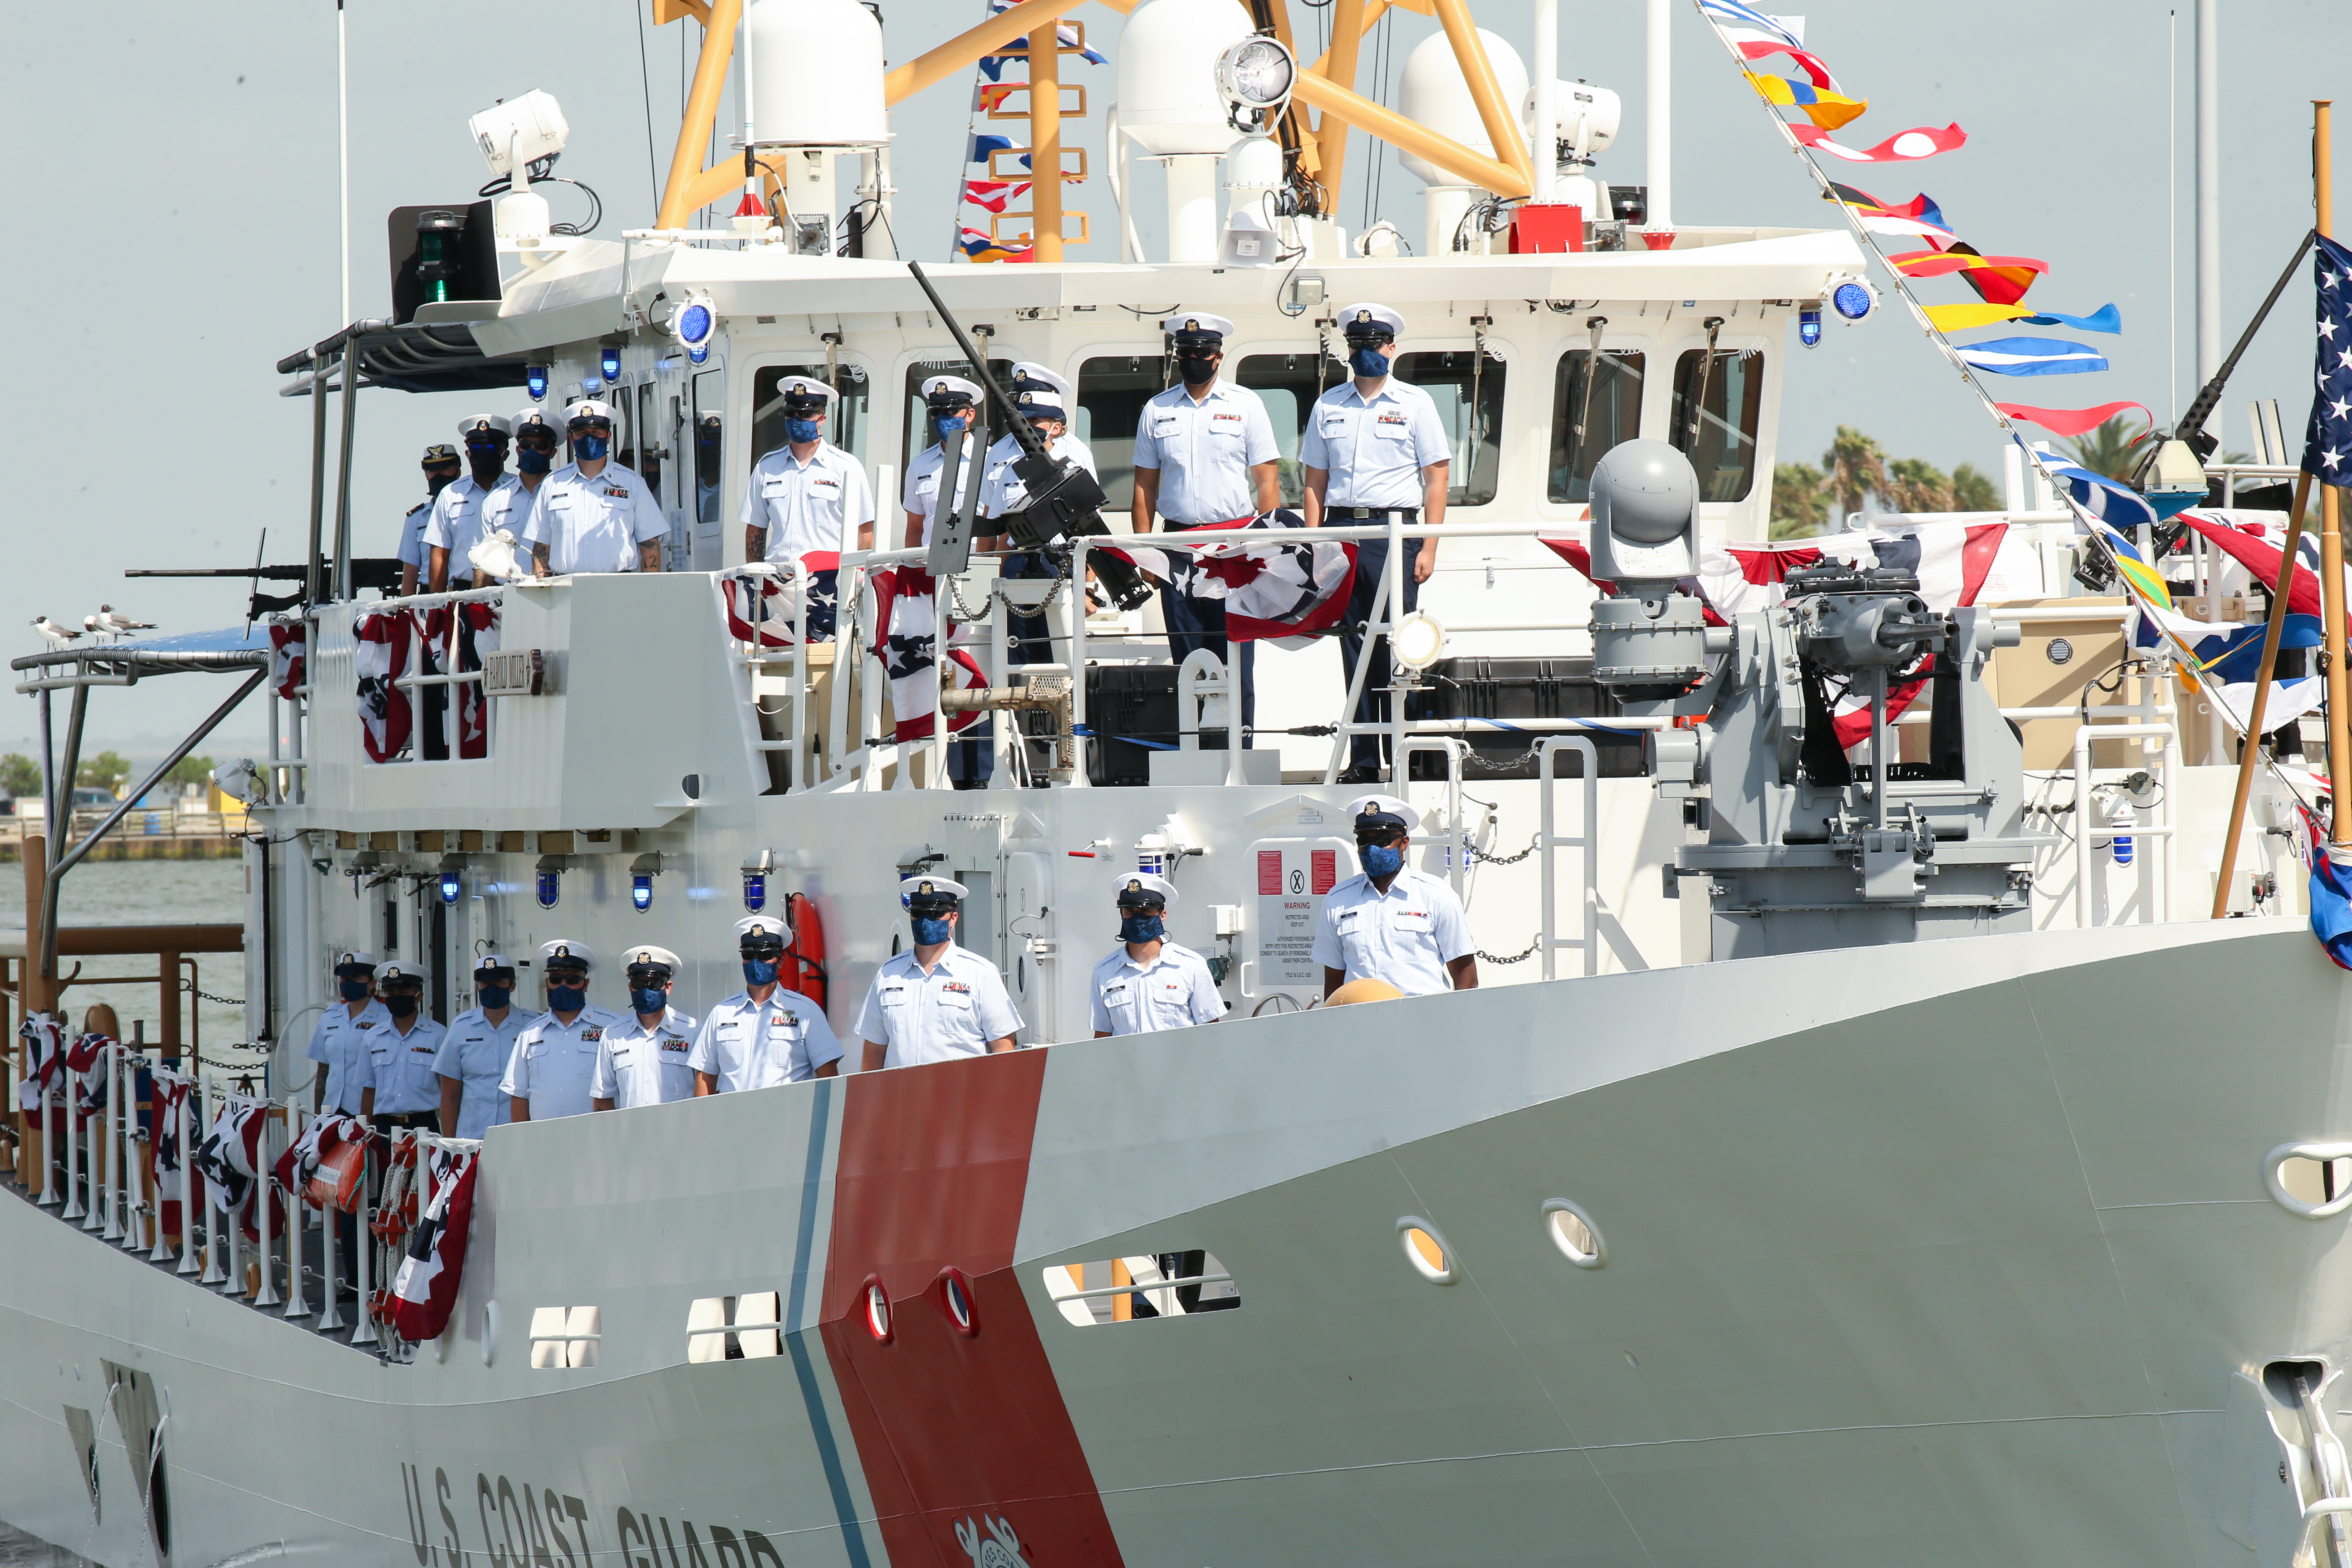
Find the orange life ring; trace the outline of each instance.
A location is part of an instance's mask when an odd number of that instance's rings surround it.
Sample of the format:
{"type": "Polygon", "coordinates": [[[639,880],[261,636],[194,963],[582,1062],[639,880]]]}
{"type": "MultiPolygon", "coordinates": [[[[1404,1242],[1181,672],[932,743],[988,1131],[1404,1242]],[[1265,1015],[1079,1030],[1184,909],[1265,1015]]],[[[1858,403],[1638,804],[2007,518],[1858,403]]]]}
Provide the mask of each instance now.
{"type": "Polygon", "coordinates": [[[794,892],[788,898],[787,915],[794,936],[785,953],[790,967],[782,977],[787,987],[806,996],[821,1009],[827,1007],[827,975],[824,942],[821,921],[814,901],[802,893],[794,892]]]}

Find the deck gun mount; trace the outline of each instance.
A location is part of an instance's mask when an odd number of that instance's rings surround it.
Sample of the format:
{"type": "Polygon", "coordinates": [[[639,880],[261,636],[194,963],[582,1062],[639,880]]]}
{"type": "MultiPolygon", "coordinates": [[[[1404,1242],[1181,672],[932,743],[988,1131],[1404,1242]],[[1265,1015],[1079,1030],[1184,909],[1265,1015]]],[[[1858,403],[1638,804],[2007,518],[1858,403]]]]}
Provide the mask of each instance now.
{"type": "Polygon", "coordinates": [[[1616,586],[1594,609],[1595,680],[1619,689],[1627,713],[1706,713],[1703,728],[1652,732],[1651,766],[1660,794],[1693,800],[1690,818],[1707,837],[1679,850],[1669,890],[1704,889],[1710,904],[1710,957],[1729,959],[2031,929],[2031,860],[2044,840],[2023,833],[2021,739],[1983,683],[1993,648],[2019,643],[2018,628],[1972,608],[1931,612],[1907,569],[1829,563],[1789,574],[1783,603],[1710,632],[1697,601],[1664,577],[1696,574],[1697,483],[1685,458],[1663,443],[1637,440],[1612,448],[1593,474],[1593,576],[1616,586]],[[1891,762],[1888,694],[1916,680],[1930,717],[1924,761],[1891,762]],[[1853,764],[1836,730],[1840,699],[1866,699],[1870,763],[1853,764]],[[1712,673],[1692,665],[1720,652],[1712,673]]]}

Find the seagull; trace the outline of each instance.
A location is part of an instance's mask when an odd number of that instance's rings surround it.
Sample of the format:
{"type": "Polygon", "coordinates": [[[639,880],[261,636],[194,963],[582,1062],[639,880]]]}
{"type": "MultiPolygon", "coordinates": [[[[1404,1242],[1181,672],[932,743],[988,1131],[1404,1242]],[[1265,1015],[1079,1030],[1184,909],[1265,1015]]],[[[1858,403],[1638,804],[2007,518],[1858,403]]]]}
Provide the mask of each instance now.
{"type": "Polygon", "coordinates": [[[45,615],[36,617],[31,623],[53,648],[61,648],[81,637],[81,633],[53,623],[45,615]]]}
{"type": "Polygon", "coordinates": [[[102,629],[120,635],[155,628],[155,623],[140,622],[115,612],[110,605],[102,604],[96,620],[102,629]]]}

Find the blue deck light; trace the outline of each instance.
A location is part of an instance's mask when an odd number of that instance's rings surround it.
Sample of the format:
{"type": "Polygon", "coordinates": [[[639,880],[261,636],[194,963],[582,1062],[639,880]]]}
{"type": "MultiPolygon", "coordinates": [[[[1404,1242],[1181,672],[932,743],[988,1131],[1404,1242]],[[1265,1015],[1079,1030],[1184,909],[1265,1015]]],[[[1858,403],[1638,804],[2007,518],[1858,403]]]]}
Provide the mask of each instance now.
{"type": "Polygon", "coordinates": [[[619,348],[608,346],[602,351],[600,364],[603,377],[607,384],[616,384],[620,380],[622,373],[622,357],[619,348]]]}
{"type": "Polygon", "coordinates": [[[537,877],[537,899],[542,908],[552,909],[557,906],[560,897],[561,873],[554,871],[541,871],[537,877]]]}
{"type": "Polygon", "coordinates": [[[1831,301],[1837,313],[1849,321],[1859,321],[1870,315],[1876,306],[1875,293],[1865,284],[1854,279],[1838,284],[1832,292],[1831,301]]]}
{"type": "Polygon", "coordinates": [[[462,888],[460,872],[453,868],[442,870],[439,875],[438,889],[441,900],[445,905],[454,905],[460,898],[462,888]]]}
{"type": "Polygon", "coordinates": [[[1799,315],[1799,336],[1803,345],[1809,348],[1817,346],[1822,335],[1822,312],[1816,305],[1801,308],[1799,315]]]}
{"type": "Polygon", "coordinates": [[[743,903],[748,911],[757,913],[763,910],[766,900],[766,875],[760,872],[746,872],[743,876],[743,903]]]}
{"type": "Polygon", "coordinates": [[[535,402],[544,401],[550,384],[549,368],[542,364],[530,364],[526,367],[527,385],[531,399],[535,402]]]}
{"type": "Polygon", "coordinates": [[[639,874],[633,877],[631,895],[633,905],[639,913],[649,910],[653,897],[652,879],[649,875],[639,874]]]}

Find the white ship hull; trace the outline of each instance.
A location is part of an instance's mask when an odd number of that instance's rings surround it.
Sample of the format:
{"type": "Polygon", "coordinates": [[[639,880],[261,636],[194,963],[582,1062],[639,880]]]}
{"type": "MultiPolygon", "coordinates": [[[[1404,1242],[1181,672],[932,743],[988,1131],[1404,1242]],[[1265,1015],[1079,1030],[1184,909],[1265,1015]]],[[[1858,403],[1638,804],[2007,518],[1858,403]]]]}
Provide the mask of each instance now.
{"type": "Polygon", "coordinates": [[[2283,1357],[2342,1363],[2351,1324],[2336,1228],[2292,1215],[2264,1191],[2264,1152],[2333,1124],[2347,986],[2290,921],[2037,933],[1625,974],[1278,1017],[492,1131],[458,1321],[411,1365],[389,1364],[143,1262],[16,1198],[0,1204],[0,1517],[110,1566],[158,1560],[107,1389],[110,1364],[148,1374],[164,1407],[172,1562],[906,1563],[985,1561],[997,1520],[1033,1564],[1700,1563],[2201,1564],[2235,1561],[2294,1504],[2249,1374],[2283,1357]],[[1047,1266],[1204,1247],[1235,1278],[1239,1310],[1076,1327],[1046,1288],[1047,1266]],[[688,1365],[686,1320],[698,1297],[781,1291],[783,1354],[688,1365]],[[535,1307],[598,1305],[598,1364],[534,1371],[525,1334],[535,1307]],[[1605,1268],[1572,1267],[1543,1224],[1552,1198],[1579,1204],[1606,1243],[1605,1268]],[[978,1332],[964,1338],[925,1291],[948,1265],[973,1281],[978,1332]],[[1459,1281],[1433,1284],[1402,1256],[1401,1219],[1442,1237],[1459,1281]],[[95,1415],[99,1506],[79,1475],[66,1409],[95,1415]],[[874,1273],[896,1303],[889,1343],[866,1330],[860,1283],[874,1273]]]}

